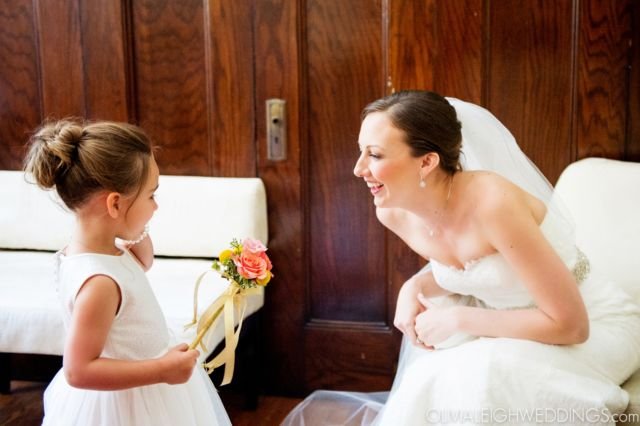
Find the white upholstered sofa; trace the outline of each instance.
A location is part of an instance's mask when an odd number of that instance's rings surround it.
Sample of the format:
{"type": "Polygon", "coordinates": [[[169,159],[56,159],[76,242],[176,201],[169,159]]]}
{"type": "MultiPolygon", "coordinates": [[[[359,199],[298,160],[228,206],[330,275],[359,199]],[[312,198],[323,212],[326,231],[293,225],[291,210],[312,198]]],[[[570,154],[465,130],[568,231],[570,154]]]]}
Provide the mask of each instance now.
{"type": "MultiPolygon", "coordinates": [[[[259,178],[224,178],[173,176],[161,176],[159,188],[156,193],[159,207],[150,224],[150,232],[154,245],[156,257],[148,277],[163,310],[169,327],[178,341],[191,342],[196,333],[193,327],[185,331],[184,326],[192,319],[194,283],[197,277],[211,266],[211,260],[235,238],[253,237],[267,242],[267,211],[264,185],[259,178]]],[[[23,173],[18,171],[0,171],[0,350],[4,380],[4,392],[8,391],[6,378],[10,378],[7,354],[33,354],[62,355],[64,331],[53,279],[53,253],[66,245],[73,227],[73,216],[64,209],[52,191],[44,191],[26,181],[23,173]]],[[[226,288],[227,282],[212,271],[203,281],[199,294],[199,306],[200,312],[226,288]]],[[[205,338],[206,347],[212,351],[223,338],[222,323],[205,338]]],[[[257,312],[263,304],[264,297],[261,293],[249,297],[245,317],[257,312]]]]}
{"type": "MultiPolygon", "coordinates": [[[[618,161],[599,158],[588,158],[576,162],[567,167],[556,184],[556,192],[562,199],[572,214],[576,227],[578,246],[587,254],[593,267],[620,284],[640,303],[640,163],[618,161]]],[[[630,416],[619,424],[632,425],[640,425],[640,371],[638,371],[622,386],[629,394],[630,400],[627,412],[630,416]]]]}

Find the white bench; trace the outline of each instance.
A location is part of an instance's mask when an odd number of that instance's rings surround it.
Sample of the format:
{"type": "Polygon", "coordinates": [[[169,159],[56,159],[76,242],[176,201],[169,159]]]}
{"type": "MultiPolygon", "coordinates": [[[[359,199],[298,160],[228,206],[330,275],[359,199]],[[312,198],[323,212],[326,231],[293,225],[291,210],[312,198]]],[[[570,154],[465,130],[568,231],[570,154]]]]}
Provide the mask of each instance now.
{"type": "MultiPolygon", "coordinates": [[[[162,175],[156,194],[159,206],[150,224],[150,234],[153,240],[156,258],[148,276],[171,330],[179,341],[190,343],[195,335],[194,327],[184,331],[184,325],[191,321],[193,309],[193,291],[196,278],[211,267],[211,260],[235,238],[253,237],[267,243],[267,211],[264,185],[259,178],[218,178],[162,175]]],[[[23,173],[18,171],[0,171],[0,354],[32,354],[61,355],[63,351],[64,332],[60,307],[53,281],[53,253],[67,244],[74,224],[73,215],[65,210],[53,191],[44,191],[26,181],[23,173]]],[[[212,271],[203,282],[199,294],[199,308],[201,312],[227,287],[227,282],[212,271]]],[[[205,338],[206,347],[212,351],[223,338],[222,323],[205,338]]],[[[245,318],[259,310],[264,302],[264,295],[260,294],[249,297],[245,318]]],[[[8,391],[8,382],[4,381],[3,390],[8,391]]]]}
{"type": "MultiPolygon", "coordinates": [[[[600,158],[587,158],[571,164],[564,170],[556,185],[556,192],[568,208],[575,222],[577,245],[587,254],[592,266],[606,276],[617,282],[640,303],[640,275],[638,271],[640,264],[640,163],[619,161],[600,158]]],[[[622,386],[629,393],[629,403],[626,414],[630,420],[620,424],[640,426],[640,369],[622,386]]]]}

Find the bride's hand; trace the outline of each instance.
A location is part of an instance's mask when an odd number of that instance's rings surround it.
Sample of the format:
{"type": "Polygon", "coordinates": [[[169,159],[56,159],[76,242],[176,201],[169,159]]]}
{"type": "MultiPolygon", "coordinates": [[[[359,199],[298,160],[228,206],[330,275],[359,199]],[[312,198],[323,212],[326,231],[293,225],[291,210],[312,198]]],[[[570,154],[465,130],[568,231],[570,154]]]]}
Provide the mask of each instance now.
{"type": "Polygon", "coordinates": [[[421,345],[421,343],[416,341],[416,318],[424,309],[418,299],[420,293],[420,285],[414,276],[404,283],[399,292],[396,306],[396,310],[394,320],[394,326],[400,330],[414,344],[421,345]]]}
{"type": "Polygon", "coordinates": [[[438,307],[431,302],[421,294],[418,294],[418,300],[423,308],[423,312],[417,315],[415,322],[415,332],[419,339],[427,347],[432,347],[446,340],[458,331],[458,315],[459,311],[456,306],[444,307],[438,307]]]}

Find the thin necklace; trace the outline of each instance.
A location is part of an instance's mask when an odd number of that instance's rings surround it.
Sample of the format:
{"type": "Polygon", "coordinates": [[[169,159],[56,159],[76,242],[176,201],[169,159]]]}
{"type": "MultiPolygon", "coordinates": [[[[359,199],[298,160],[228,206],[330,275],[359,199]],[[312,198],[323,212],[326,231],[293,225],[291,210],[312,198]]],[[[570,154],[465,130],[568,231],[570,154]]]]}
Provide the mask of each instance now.
{"type": "MultiPolygon", "coordinates": [[[[454,175],[451,175],[449,182],[447,196],[445,200],[445,203],[442,210],[442,214],[447,208],[448,204],[451,194],[454,175]]],[[[431,228],[429,230],[429,235],[430,237],[434,237],[435,233],[435,229],[440,227],[441,224],[443,219],[441,218],[436,226],[437,227],[431,228]]]]}

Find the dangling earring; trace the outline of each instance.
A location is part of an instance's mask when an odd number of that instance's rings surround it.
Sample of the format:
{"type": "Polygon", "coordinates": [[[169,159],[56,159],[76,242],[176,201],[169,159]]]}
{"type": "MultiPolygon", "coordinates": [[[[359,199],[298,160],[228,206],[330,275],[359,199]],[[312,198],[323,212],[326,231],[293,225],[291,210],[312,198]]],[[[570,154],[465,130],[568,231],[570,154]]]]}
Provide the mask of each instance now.
{"type": "Polygon", "coordinates": [[[426,187],[426,183],[423,178],[423,177],[420,178],[420,182],[419,184],[420,188],[424,188],[426,187]]]}

